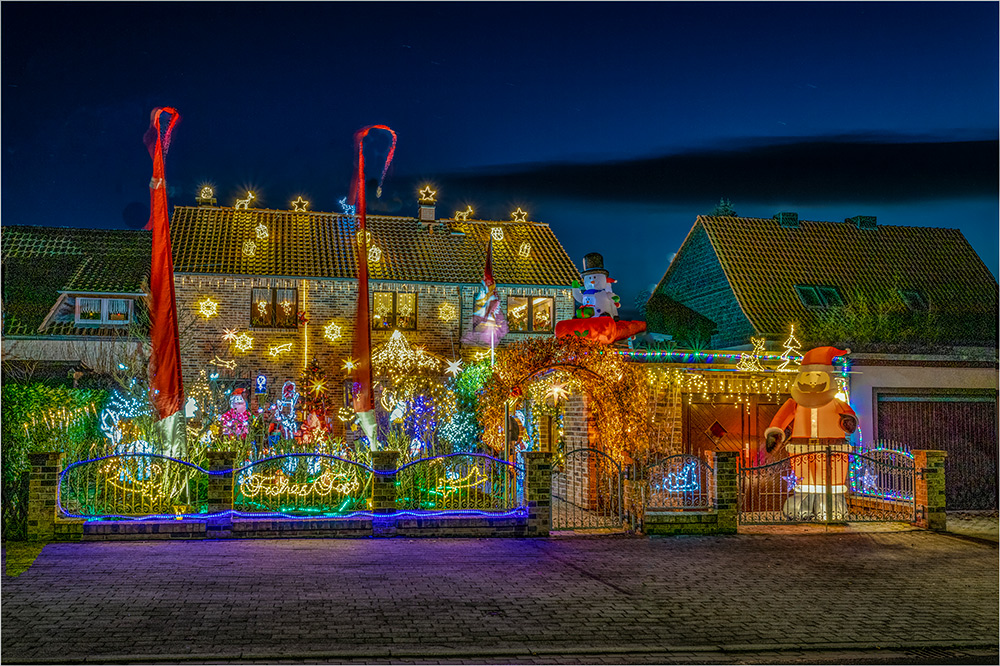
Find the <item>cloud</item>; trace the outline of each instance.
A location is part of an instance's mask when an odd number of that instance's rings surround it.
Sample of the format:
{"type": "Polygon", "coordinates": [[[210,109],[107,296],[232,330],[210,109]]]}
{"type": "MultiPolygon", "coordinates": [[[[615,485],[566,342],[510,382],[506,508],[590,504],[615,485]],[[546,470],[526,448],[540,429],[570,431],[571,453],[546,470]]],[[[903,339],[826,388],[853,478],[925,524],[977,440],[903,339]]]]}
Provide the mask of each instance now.
{"type": "Polygon", "coordinates": [[[896,137],[845,136],[790,141],[744,142],[724,149],[702,150],[649,158],[591,163],[556,163],[517,165],[441,175],[437,179],[441,187],[490,198],[499,196],[558,197],[596,201],[703,205],[724,196],[733,201],[794,201],[801,204],[849,202],[872,203],[911,202],[960,197],[997,197],[998,191],[997,139],[958,141],[907,140],[896,137]]]}

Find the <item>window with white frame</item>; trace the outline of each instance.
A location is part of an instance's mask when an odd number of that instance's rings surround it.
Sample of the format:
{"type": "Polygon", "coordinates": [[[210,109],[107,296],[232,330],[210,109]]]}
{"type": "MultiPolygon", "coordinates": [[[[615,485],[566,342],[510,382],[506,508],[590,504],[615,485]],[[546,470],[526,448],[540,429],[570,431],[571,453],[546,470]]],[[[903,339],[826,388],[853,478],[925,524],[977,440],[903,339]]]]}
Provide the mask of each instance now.
{"type": "Polygon", "coordinates": [[[124,326],[131,323],[133,318],[133,298],[111,298],[91,296],[78,296],[75,300],[75,324],[83,326],[116,325],[124,326]]]}

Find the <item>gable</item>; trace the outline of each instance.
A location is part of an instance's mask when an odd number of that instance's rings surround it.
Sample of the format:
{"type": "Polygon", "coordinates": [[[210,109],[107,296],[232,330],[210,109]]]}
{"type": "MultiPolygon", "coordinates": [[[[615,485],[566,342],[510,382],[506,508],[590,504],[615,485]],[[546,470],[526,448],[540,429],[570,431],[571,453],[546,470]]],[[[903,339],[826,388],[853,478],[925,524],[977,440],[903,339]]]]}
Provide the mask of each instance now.
{"type": "MultiPolygon", "coordinates": [[[[717,330],[710,343],[714,349],[743,344],[754,331],[753,327],[742,311],[704,226],[696,222],[653,294],[664,295],[710,320],[716,325],[717,330]]],[[[651,331],[668,333],[670,331],[651,331]]]]}

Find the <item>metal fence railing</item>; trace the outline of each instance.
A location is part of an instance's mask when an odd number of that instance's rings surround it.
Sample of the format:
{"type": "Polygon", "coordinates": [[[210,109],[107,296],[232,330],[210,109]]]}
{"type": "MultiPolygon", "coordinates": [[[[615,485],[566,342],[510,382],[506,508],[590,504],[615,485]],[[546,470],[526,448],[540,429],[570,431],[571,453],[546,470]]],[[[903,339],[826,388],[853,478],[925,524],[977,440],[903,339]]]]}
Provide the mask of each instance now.
{"type": "Polygon", "coordinates": [[[483,454],[471,454],[460,453],[421,459],[406,464],[396,471],[396,505],[398,510],[452,510],[509,511],[523,504],[523,489],[519,483],[518,469],[514,464],[483,454]]]}
{"type": "Polygon", "coordinates": [[[368,509],[371,495],[372,471],[367,465],[328,454],[294,453],[275,456],[247,464],[234,470],[233,495],[233,507],[237,512],[264,513],[340,515],[368,509]]]}
{"type": "Polygon", "coordinates": [[[648,493],[645,504],[648,511],[685,509],[696,510],[707,510],[714,507],[715,495],[715,473],[712,467],[699,457],[687,454],[668,456],[647,466],[648,493]]]}
{"type": "Polygon", "coordinates": [[[198,513],[207,510],[208,471],[197,465],[159,454],[145,453],[118,453],[94,459],[72,463],[64,470],[59,481],[57,498],[62,511],[67,515],[80,517],[170,515],[182,513],[198,513]]]}

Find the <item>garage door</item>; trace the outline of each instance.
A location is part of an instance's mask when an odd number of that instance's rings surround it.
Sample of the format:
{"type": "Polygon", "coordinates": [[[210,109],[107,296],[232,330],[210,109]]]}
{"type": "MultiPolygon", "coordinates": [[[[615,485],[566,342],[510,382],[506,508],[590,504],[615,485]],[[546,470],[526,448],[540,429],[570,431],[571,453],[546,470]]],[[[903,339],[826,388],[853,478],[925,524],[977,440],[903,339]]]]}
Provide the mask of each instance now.
{"type": "Polygon", "coordinates": [[[953,393],[927,393],[886,393],[877,395],[877,439],[900,442],[912,449],[941,449],[948,453],[945,463],[947,509],[952,510],[981,510],[996,509],[998,505],[997,470],[998,447],[997,434],[997,393],[992,391],[953,393]]]}

